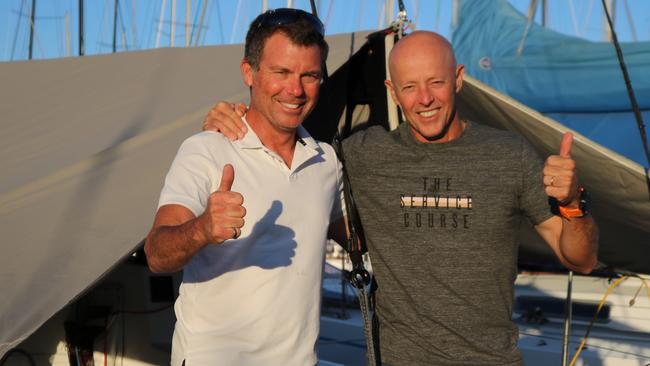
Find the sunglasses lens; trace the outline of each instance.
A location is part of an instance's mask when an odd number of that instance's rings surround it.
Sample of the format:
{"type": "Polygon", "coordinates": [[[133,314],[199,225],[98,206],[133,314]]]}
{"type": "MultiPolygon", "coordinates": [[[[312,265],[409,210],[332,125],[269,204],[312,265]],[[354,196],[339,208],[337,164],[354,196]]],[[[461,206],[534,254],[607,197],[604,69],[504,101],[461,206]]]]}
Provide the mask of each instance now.
{"type": "Polygon", "coordinates": [[[310,23],[314,30],[324,37],[325,32],[323,23],[318,18],[311,14],[299,9],[283,8],[281,9],[270,10],[266,12],[264,17],[262,18],[258,27],[266,27],[290,24],[298,21],[301,19],[305,19],[310,23]]]}

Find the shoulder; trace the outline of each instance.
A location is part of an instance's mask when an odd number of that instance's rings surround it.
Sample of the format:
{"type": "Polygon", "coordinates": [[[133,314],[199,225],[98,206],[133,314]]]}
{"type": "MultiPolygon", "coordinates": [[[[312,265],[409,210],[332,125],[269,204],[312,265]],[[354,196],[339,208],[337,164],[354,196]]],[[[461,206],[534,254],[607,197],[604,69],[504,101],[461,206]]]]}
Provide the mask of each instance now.
{"type": "Polygon", "coordinates": [[[182,145],[195,146],[201,146],[213,144],[223,144],[231,142],[227,138],[220,133],[212,131],[202,131],[191,136],[187,138],[183,141],[182,145]]]}
{"type": "Polygon", "coordinates": [[[191,136],[184,140],[179,149],[179,153],[183,152],[192,153],[205,152],[217,150],[233,145],[226,137],[219,133],[211,131],[204,131],[191,136]]]}
{"type": "Polygon", "coordinates": [[[346,153],[350,151],[365,151],[376,146],[385,145],[391,138],[391,134],[382,126],[375,125],[363,130],[358,131],[343,140],[343,147],[346,153]]]}
{"type": "Polygon", "coordinates": [[[473,122],[469,122],[469,127],[471,130],[472,135],[483,141],[492,142],[502,142],[508,144],[517,143],[524,139],[518,134],[514,132],[506,130],[499,129],[478,123],[473,122]]]}
{"type": "Polygon", "coordinates": [[[524,137],[513,131],[503,130],[484,125],[478,123],[470,122],[471,143],[474,145],[484,149],[487,149],[496,154],[503,153],[508,153],[520,156],[523,154],[536,154],[534,150],[528,141],[524,137]]]}

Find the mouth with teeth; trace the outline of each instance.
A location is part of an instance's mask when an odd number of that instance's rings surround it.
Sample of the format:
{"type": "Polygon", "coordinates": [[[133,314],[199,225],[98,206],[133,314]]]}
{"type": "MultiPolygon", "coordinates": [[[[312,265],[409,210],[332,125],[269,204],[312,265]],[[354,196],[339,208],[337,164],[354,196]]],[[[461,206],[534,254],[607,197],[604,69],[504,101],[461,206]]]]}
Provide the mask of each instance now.
{"type": "Polygon", "coordinates": [[[417,112],[418,115],[424,118],[428,118],[432,117],[436,115],[438,111],[438,109],[432,109],[434,110],[429,110],[417,112]]]}
{"type": "Polygon", "coordinates": [[[280,101],[279,103],[284,107],[284,109],[291,111],[295,111],[297,112],[301,110],[301,109],[305,104],[305,102],[293,103],[284,102],[280,101]]]}

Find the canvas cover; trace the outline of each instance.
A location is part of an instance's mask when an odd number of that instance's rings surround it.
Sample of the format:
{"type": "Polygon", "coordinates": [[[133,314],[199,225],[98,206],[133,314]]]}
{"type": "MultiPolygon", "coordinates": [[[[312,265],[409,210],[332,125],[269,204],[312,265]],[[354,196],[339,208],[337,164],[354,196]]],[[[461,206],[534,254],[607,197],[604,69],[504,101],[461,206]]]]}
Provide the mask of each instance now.
{"type": "MultiPolygon", "coordinates": [[[[138,245],[150,229],[164,177],[181,142],[200,130],[205,114],[217,100],[246,101],[248,92],[241,79],[238,65],[244,52],[241,44],[215,47],[163,49],[99,56],[39,61],[0,63],[0,213],[0,231],[3,237],[0,269],[0,356],[17,345],[56,312],[88,288],[138,245]]],[[[335,70],[364,42],[365,33],[327,37],[331,48],[328,64],[329,70],[335,70]]]]}
{"type": "MultiPolygon", "coordinates": [[[[648,168],[650,163],[645,154],[614,45],[608,42],[594,42],[562,34],[533,23],[526,34],[528,19],[505,0],[484,1],[480,0],[461,0],[457,27],[453,33],[453,42],[458,62],[465,65],[466,73],[518,101],[580,132],[587,137],[611,149],[648,168]]],[[[641,113],[646,124],[650,121],[650,42],[620,43],[625,62],[641,113]]]]}

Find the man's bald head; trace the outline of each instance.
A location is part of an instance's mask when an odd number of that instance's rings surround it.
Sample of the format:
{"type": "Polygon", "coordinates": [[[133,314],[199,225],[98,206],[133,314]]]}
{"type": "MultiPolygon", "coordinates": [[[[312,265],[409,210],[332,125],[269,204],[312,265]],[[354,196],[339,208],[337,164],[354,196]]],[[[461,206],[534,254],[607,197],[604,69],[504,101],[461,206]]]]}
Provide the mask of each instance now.
{"type": "Polygon", "coordinates": [[[464,69],[462,65],[457,65],[451,45],[445,38],[436,33],[425,31],[417,31],[402,38],[391,51],[389,58],[389,69],[391,78],[385,81],[385,85],[389,90],[393,99],[401,109],[408,122],[415,137],[422,142],[445,142],[457,138],[462,133],[464,124],[460,122],[456,112],[455,99],[457,94],[462,88],[464,69]]]}
{"type": "Polygon", "coordinates": [[[394,46],[389,55],[389,70],[392,78],[396,77],[396,70],[395,65],[400,59],[410,57],[417,55],[428,57],[439,57],[452,70],[456,70],[456,60],[451,43],[444,37],[436,33],[428,31],[416,31],[404,37],[394,46]]]}

